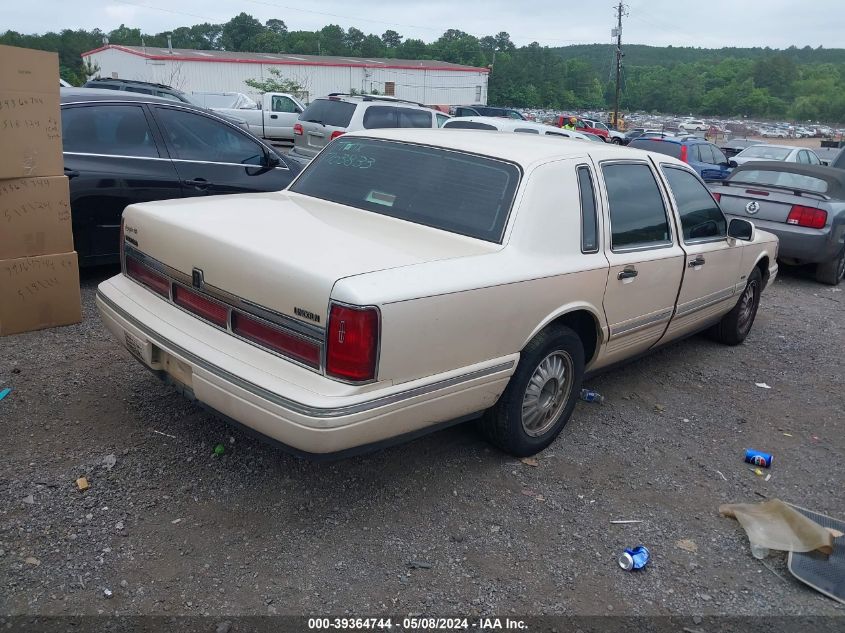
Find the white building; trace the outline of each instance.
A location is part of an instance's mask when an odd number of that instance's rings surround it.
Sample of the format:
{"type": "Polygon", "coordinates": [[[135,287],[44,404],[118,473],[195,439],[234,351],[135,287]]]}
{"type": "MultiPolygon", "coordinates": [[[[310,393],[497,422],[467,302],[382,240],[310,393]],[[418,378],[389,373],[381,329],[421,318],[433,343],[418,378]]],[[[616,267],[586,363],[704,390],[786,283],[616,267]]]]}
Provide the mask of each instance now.
{"type": "Polygon", "coordinates": [[[84,53],[83,57],[99,67],[98,77],[129,79],[165,84],[184,91],[237,92],[256,95],[256,91],[245,84],[246,79],[264,80],[272,77],[270,69],[280,70],[280,78],[294,80],[304,87],[302,97],[305,101],[334,92],[375,92],[428,104],[486,104],[489,69],[465,66],[432,60],[407,60],[255,53],[110,45],[84,53]]]}

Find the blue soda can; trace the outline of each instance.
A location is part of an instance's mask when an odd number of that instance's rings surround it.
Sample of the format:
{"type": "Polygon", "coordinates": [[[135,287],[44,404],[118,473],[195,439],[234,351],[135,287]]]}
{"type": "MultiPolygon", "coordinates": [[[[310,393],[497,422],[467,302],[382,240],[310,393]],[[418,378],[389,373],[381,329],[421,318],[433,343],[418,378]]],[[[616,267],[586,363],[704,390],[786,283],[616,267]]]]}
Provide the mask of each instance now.
{"type": "Polygon", "coordinates": [[[650,551],[644,546],[637,546],[637,547],[625,549],[620,555],[618,559],[618,563],[621,568],[625,570],[635,570],[644,568],[648,563],[650,559],[650,551]]]}
{"type": "Polygon", "coordinates": [[[755,466],[768,468],[771,467],[773,456],[770,454],[752,449],[747,449],[745,453],[745,462],[746,462],[755,466]]]}

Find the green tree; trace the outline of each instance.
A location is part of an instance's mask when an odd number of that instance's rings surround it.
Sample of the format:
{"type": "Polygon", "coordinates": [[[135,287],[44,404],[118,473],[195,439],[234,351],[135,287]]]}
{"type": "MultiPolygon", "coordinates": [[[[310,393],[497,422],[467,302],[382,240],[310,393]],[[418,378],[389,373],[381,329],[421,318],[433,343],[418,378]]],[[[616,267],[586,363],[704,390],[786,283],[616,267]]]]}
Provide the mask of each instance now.
{"type": "Polygon", "coordinates": [[[386,48],[391,49],[395,49],[399,47],[402,42],[402,37],[399,33],[394,30],[389,29],[383,33],[381,37],[381,40],[386,48]]]}
{"type": "Polygon", "coordinates": [[[277,35],[282,36],[287,35],[288,29],[284,21],[277,19],[268,19],[265,23],[266,30],[271,32],[277,35]]]}
{"type": "Polygon", "coordinates": [[[259,21],[249,14],[242,12],[223,25],[222,31],[221,44],[224,50],[235,51],[240,51],[245,50],[245,45],[253,38],[264,32],[265,28],[259,21]]]}
{"type": "Polygon", "coordinates": [[[297,94],[303,92],[303,86],[297,81],[281,77],[281,71],[276,68],[270,68],[269,73],[270,77],[264,80],[249,79],[245,80],[245,84],[261,93],[274,92],[279,92],[297,94]]]}

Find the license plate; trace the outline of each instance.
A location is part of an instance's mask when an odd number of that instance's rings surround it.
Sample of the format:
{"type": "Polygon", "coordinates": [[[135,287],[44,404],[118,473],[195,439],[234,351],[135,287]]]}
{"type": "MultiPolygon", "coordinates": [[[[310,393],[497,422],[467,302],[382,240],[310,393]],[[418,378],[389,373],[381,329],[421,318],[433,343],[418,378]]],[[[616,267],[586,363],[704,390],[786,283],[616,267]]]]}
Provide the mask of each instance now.
{"type": "Polygon", "coordinates": [[[125,332],[125,346],[129,352],[140,360],[144,361],[143,350],[143,345],[141,341],[128,332],[125,332]]]}

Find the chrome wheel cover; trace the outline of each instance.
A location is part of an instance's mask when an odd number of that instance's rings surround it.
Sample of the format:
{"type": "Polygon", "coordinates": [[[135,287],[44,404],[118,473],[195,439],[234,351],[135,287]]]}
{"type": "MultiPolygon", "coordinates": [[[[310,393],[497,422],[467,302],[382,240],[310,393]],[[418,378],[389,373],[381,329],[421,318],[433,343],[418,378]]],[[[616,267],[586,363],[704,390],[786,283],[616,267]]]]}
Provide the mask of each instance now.
{"type": "Polygon", "coordinates": [[[522,401],[522,426],[528,436],[537,437],[544,435],[555,423],[569,400],[574,373],[574,364],[570,355],[565,351],[557,350],[545,357],[537,366],[528,382],[522,401]]]}
{"type": "Polygon", "coordinates": [[[752,324],[755,313],[758,295],[757,291],[758,285],[756,280],[748,283],[740,299],[740,303],[738,323],[740,332],[744,333],[748,331],[752,324]]]}

